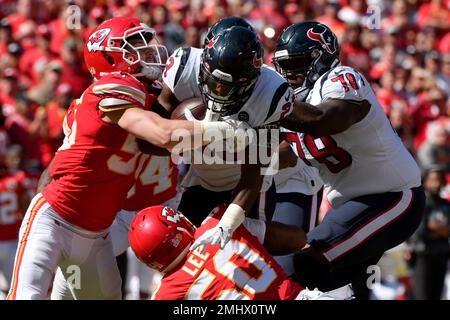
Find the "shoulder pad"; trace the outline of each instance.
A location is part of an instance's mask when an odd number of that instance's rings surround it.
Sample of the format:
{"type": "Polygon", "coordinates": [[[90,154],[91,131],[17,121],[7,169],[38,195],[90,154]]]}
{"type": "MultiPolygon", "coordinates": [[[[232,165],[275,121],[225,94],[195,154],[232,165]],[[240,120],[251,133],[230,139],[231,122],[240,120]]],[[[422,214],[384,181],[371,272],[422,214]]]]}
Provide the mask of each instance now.
{"type": "Polygon", "coordinates": [[[131,107],[139,107],[143,108],[146,104],[146,90],[143,84],[134,77],[125,73],[114,73],[103,77],[92,85],[92,92],[96,95],[102,98],[98,105],[99,109],[105,112],[123,109],[131,107]]]}

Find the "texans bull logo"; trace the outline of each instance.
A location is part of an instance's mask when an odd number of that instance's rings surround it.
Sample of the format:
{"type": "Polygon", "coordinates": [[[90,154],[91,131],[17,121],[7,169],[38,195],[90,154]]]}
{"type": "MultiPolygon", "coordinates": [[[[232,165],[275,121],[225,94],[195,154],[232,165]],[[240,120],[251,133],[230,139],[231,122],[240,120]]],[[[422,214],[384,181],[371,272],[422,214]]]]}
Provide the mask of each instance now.
{"type": "Polygon", "coordinates": [[[307,37],[322,44],[322,46],[325,50],[331,54],[335,53],[336,49],[336,47],[333,42],[332,44],[333,39],[329,34],[325,39],[325,34],[327,30],[324,26],[320,25],[318,25],[318,26],[310,28],[307,32],[307,37]],[[323,29],[321,32],[316,32],[315,33],[314,28],[319,27],[323,29]]]}
{"type": "Polygon", "coordinates": [[[216,35],[210,40],[209,41],[207,45],[208,48],[212,48],[217,41],[218,37],[218,35],[216,35]]]}

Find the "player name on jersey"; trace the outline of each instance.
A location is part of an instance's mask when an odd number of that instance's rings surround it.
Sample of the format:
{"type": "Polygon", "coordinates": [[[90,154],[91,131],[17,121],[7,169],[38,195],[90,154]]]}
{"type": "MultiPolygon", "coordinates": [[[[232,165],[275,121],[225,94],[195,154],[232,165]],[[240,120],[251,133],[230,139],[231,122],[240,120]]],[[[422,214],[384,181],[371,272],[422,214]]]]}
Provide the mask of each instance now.
{"type": "Polygon", "coordinates": [[[198,274],[198,273],[203,267],[207,260],[210,256],[210,253],[206,252],[203,254],[199,252],[199,248],[198,248],[193,251],[192,250],[192,255],[189,256],[185,264],[184,266],[183,264],[182,270],[194,277],[198,274]]]}

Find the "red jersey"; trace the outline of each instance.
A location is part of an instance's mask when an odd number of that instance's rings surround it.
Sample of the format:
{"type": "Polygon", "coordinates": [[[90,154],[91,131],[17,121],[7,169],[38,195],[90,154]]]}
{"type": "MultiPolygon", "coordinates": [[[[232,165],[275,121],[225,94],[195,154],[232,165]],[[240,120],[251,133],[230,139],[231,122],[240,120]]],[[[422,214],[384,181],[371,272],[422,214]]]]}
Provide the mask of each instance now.
{"type": "Polygon", "coordinates": [[[41,74],[48,63],[55,60],[58,61],[58,56],[55,52],[51,51],[46,52],[37,46],[32,48],[26,49],[22,55],[19,61],[19,70],[30,79],[32,80],[32,84],[36,85],[40,83],[41,74]]]}
{"type": "MultiPolygon", "coordinates": [[[[209,245],[202,254],[197,249],[188,253],[187,257],[176,270],[165,275],[162,279],[160,286],[152,298],[159,300],[219,300],[294,300],[303,288],[287,276],[281,267],[267,251],[256,237],[247,230],[242,224],[234,232],[231,239],[224,249],[220,250],[218,245],[209,245]]],[[[197,230],[195,234],[195,240],[206,231],[216,226],[225,210],[224,206],[214,210],[210,216],[197,230]]]]}
{"type": "Polygon", "coordinates": [[[26,191],[24,184],[26,179],[25,173],[22,170],[14,173],[9,173],[1,177],[0,178],[0,241],[17,240],[24,212],[21,211],[20,204],[20,199],[26,191]]]}
{"type": "Polygon", "coordinates": [[[48,166],[54,155],[63,142],[63,133],[62,126],[66,112],[66,110],[60,107],[56,101],[52,101],[45,107],[39,107],[36,111],[36,116],[42,114],[46,114],[47,119],[46,123],[47,127],[47,132],[42,138],[40,142],[41,158],[41,162],[44,167],[48,166]]]}
{"type": "Polygon", "coordinates": [[[137,162],[137,167],[135,173],[135,183],[128,193],[127,200],[123,208],[124,209],[130,211],[138,211],[150,206],[159,205],[170,199],[175,197],[177,193],[177,189],[178,169],[177,165],[172,162],[170,156],[158,156],[142,154],[137,162]]]}
{"type": "Polygon", "coordinates": [[[156,99],[155,95],[145,94],[146,90],[142,83],[130,75],[122,73],[114,73],[103,77],[88,88],[79,99],[72,102],[64,121],[63,125],[65,136],[64,142],[56,154],[50,172],[52,179],[51,183],[43,190],[43,195],[60,216],[69,222],[90,231],[98,231],[108,228],[112,223],[118,211],[123,208],[127,193],[134,183],[134,174],[139,153],[135,137],[124,130],[119,125],[105,122],[102,118],[106,112],[133,107],[147,109],[156,99]]]}

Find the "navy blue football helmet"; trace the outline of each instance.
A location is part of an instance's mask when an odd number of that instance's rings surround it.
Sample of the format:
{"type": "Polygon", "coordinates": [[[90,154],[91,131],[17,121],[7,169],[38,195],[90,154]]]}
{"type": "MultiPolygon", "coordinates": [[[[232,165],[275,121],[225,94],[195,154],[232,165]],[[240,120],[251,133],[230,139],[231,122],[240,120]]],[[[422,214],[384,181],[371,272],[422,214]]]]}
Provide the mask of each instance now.
{"type": "Polygon", "coordinates": [[[244,19],[240,17],[234,16],[230,16],[232,17],[227,17],[223,18],[215,23],[216,24],[212,25],[208,31],[204,41],[204,47],[206,47],[211,39],[212,39],[218,34],[229,28],[233,27],[234,26],[240,26],[244,28],[246,28],[254,32],[256,32],[255,31],[251,25],[244,19]]]}
{"type": "Polygon", "coordinates": [[[206,104],[211,110],[222,115],[229,115],[238,112],[239,110],[252,94],[254,86],[260,74],[263,58],[263,50],[262,45],[256,33],[246,28],[238,26],[234,26],[214,36],[208,43],[203,50],[199,75],[199,87],[206,104]]]}
{"type": "Polygon", "coordinates": [[[281,73],[291,84],[294,88],[299,87],[303,87],[311,88],[319,77],[339,64],[339,47],[337,38],[330,28],[323,24],[313,21],[307,21],[294,24],[285,29],[277,41],[276,50],[272,61],[277,71],[281,73]],[[294,80],[300,75],[305,80],[300,83],[295,83],[294,80]]]}

